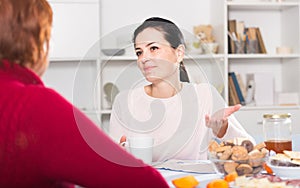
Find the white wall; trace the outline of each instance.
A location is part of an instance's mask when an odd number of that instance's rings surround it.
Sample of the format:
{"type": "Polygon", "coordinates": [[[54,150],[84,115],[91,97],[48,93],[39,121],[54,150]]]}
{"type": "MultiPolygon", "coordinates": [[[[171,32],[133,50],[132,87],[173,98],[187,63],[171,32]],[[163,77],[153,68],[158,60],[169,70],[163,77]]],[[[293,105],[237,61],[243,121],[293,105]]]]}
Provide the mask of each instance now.
{"type": "MultiPolygon", "coordinates": [[[[102,43],[109,47],[113,47],[119,43],[131,41],[133,29],[147,18],[154,16],[164,17],[169,19],[176,23],[182,30],[191,33],[193,30],[193,26],[201,24],[210,24],[210,0],[187,0],[183,1],[175,0],[154,0],[150,1],[132,0],[100,0],[100,7],[100,34],[102,43]],[[130,27],[130,29],[126,31],[126,27],[130,27]],[[103,42],[105,38],[107,42],[103,42]]],[[[59,62],[51,62],[48,70],[43,77],[43,79],[46,85],[55,89],[69,100],[69,101],[74,103],[74,95],[73,91],[74,87],[74,79],[76,74],[78,63],[75,58],[75,62],[70,61],[68,55],[67,59],[61,58],[59,62]],[[62,61],[68,60],[66,63],[62,61]]],[[[87,93],[83,101],[76,102],[78,107],[92,109],[94,108],[91,102],[87,102],[91,96],[91,92],[87,92],[87,87],[83,93],[87,93]]],[[[90,78],[90,68],[87,66],[95,66],[92,64],[85,64],[86,68],[87,77],[90,78]]],[[[81,26],[79,24],[77,29],[73,31],[82,33],[80,30],[81,26]]],[[[94,22],[95,19],[91,19],[90,24],[94,24],[96,28],[98,27],[94,22]]],[[[80,14],[83,15],[87,15],[83,11],[88,10],[83,8],[80,14]]],[[[69,4],[69,6],[80,6],[80,4],[69,4]]],[[[68,52],[70,48],[66,48],[60,50],[68,52]]],[[[133,49],[129,48],[129,52],[133,53],[133,49]]],[[[68,10],[65,10],[65,14],[68,14],[68,10]]],[[[91,87],[93,87],[95,83],[91,83],[91,87]]],[[[87,35],[85,31],[84,35],[87,35]]]]}
{"type": "Polygon", "coordinates": [[[102,43],[104,48],[124,47],[123,44],[126,44],[131,41],[133,30],[147,18],[155,16],[166,18],[171,20],[175,23],[182,29],[184,33],[193,33],[193,26],[201,24],[210,24],[210,0],[187,0],[183,1],[175,0],[154,0],[150,1],[132,0],[121,1],[119,0],[101,0],[101,5],[100,16],[102,43]]]}
{"type": "Polygon", "coordinates": [[[102,34],[105,35],[112,31],[113,31],[129,24],[133,24],[140,23],[149,17],[155,16],[159,16],[164,17],[170,19],[176,23],[180,27],[184,29],[192,31],[193,25],[204,24],[208,24],[210,19],[210,12],[209,14],[210,6],[210,0],[184,0],[186,1],[178,0],[153,0],[149,1],[133,0],[127,0],[123,1],[117,0],[101,0],[101,26],[102,34]]]}

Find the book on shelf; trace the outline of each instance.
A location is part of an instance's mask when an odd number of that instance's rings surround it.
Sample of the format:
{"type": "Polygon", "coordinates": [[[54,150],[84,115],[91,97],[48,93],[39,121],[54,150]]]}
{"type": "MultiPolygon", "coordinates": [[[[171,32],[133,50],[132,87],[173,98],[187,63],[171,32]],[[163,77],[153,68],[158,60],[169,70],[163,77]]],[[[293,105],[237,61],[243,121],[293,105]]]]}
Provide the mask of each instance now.
{"type": "Polygon", "coordinates": [[[238,98],[241,105],[245,105],[246,104],[245,101],[244,97],[242,93],[241,89],[236,76],[235,72],[229,72],[228,75],[229,73],[229,77],[231,77],[234,84],[234,85],[238,98]]]}
{"type": "Polygon", "coordinates": [[[259,52],[265,54],[267,53],[267,50],[266,50],[264,42],[259,28],[257,26],[256,30],[257,40],[258,40],[259,52]]]}
{"type": "Polygon", "coordinates": [[[247,91],[246,86],[240,74],[236,72],[235,72],[237,80],[241,90],[242,94],[245,100],[247,93],[247,91]]]}
{"type": "Polygon", "coordinates": [[[259,46],[257,38],[257,31],[256,33],[257,28],[255,27],[249,27],[245,29],[246,37],[246,53],[250,54],[253,53],[260,53],[259,48],[259,46]]]}
{"type": "Polygon", "coordinates": [[[228,38],[229,44],[228,42],[229,51],[227,52],[231,53],[235,53],[235,46],[234,41],[232,37],[235,36],[236,36],[236,20],[228,20],[228,30],[229,34],[228,38]]]}
{"type": "Polygon", "coordinates": [[[237,21],[236,24],[236,30],[237,40],[240,41],[245,41],[245,32],[244,34],[245,30],[245,25],[244,21],[237,21]]]}
{"type": "Polygon", "coordinates": [[[231,76],[228,76],[228,85],[229,89],[228,87],[229,91],[229,104],[230,106],[238,104],[240,104],[240,103],[235,87],[233,80],[231,76]]]}

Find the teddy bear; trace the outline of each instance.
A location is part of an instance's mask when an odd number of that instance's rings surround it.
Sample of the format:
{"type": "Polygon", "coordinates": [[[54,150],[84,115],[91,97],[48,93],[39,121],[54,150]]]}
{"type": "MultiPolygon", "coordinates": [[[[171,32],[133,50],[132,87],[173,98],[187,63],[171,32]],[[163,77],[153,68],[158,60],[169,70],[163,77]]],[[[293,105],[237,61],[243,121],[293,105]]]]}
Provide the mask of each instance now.
{"type": "Polygon", "coordinates": [[[194,26],[193,29],[194,35],[196,35],[198,39],[199,37],[200,42],[207,43],[213,43],[215,40],[212,33],[213,27],[210,25],[197,25],[199,26],[194,26]]]}

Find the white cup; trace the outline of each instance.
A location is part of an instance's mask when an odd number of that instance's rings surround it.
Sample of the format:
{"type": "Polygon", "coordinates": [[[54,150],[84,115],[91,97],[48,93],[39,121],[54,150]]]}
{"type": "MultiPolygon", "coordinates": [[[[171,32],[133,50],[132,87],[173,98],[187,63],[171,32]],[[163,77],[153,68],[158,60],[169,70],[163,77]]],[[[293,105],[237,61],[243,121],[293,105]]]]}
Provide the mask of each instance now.
{"type": "Polygon", "coordinates": [[[154,141],[155,140],[151,137],[128,137],[126,142],[124,143],[127,150],[133,155],[137,158],[141,159],[144,163],[149,164],[153,163],[152,162],[152,152],[154,141]]]}

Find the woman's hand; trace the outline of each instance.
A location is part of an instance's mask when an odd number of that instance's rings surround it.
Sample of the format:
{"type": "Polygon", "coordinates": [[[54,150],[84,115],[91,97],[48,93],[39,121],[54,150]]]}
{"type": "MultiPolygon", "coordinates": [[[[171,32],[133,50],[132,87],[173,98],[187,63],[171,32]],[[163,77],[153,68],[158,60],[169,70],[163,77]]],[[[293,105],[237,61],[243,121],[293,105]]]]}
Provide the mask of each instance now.
{"type": "Polygon", "coordinates": [[[224,136],[227,130],[228,126],[228,117],[232,114],[237,111],[241,108],[241,105],[239,103],[238,105],[232,106],[219,110],[212,115],[211,117],[208,115],[205,116],[206,125],[207,127],[212,129],[214,134],[218,137],[221,138],[224,136]]]}
{"type": "Polygon", "coordinates": [[[124,134],[120,139],[119,145],[124,147],[125,145],[126,140],[126,136],[124,134]]]}

